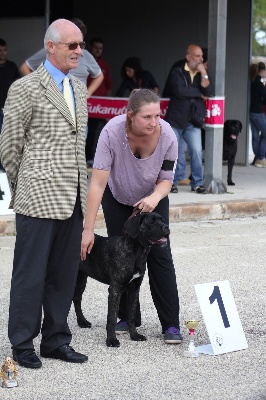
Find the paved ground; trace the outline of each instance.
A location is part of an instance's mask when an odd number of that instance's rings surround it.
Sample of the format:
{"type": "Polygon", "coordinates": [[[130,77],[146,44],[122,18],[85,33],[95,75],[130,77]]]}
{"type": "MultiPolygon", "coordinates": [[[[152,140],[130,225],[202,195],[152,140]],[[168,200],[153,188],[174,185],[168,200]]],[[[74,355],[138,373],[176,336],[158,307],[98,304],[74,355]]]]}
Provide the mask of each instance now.
{"type": "MultiPolygon", "coordinates": [[[[183,344],[177,345],[167,345],[163,342],[159,322],[152,302],[148,284],[148,276],[146,272],[140,295],[143,323],[140,332],[147,335],[147,342],[137,343],[131,341],[126,334],[121,337],[121,347],[117,349],[105,347],[105,330],[107,307],[107,286],[92,280],[88,281],[83,303],[84,312],[94,326],[90,330],[80,329],[77,325],[73,307],[69,315],[69,322],[73,335],[72,345],[78,350],[89,355],[89,362],[83,365],[69,365],[60,361],[44,359],[42,369],[35,371],[19,367],[18,381],[19,387],[11,389],[0,388],[0,399],[16,400],[74,400],[78,399],[95,400],[224,400],[266,400],[266,389],[265,366],[266,362],[265,341],[266,334],[264,318],[266,314],[265,293],[265,266],[266,216],[258,217],[234,218],[222,220],[206,220],[171,223],[171,240],[179,290],[181,308],[180,312],[181,328],[184,338],[183,344]],[[184,326],[185,319],[198,318],[200,322],[196,337],[198,345],[210,343],[206,328],[195,293],[194,285],[200,283],[223,281],[228,279],[248,344],[247,349],[216,356],[201,355],[196,359],[184,358],[183,352],[188,342],[187,330],[184,326]]],[[[7,338],[7,324],[10,282],[14,244],[14,236],[2,236],[0,240],[1,277],[0,284],[0,363],[11,354],[9,342],[7,338]]],[[[39,336],[35,341],[36,352],[39,352],[39,336]]],[[[98,233],[105,235],[105,230],[97,230],[98,233]]]]}
{"type": "MultiPolygon", "coordinates": [[[[170,205],[170,221],[173,222],[208,219],[223,219],[235,217],[266,215],[266,168],[258,168],[250,166],[235,166],[233,172],[233,180],[236,186],[227,186],[227,192],[222,194],[197,194],[191,191],[189,186],[179,186],[179,193],[169,195],[170,205]]],[[[14,215],[0,216],[0,235],[7,234],[15,234],[14,215]]],[[[97,228],[105,228],[104,217],[100,208],[96,223],[97,228]]],[[[223,164],[223,183],[226,184],[227,166],[223,164]]],[[[186,175],[189,176],[189,168],[186,175]]]]}
{"type": "MultiPolygon", "coordinates": [[[[0,399],[35,400],[61,399],[72,400],[80,399],[97,400],[179,400],[266,400],[266,380],[264,370],[266,361],[265,342],[266,333],[264,319],[266,313],[265,294],[266,190],[266,170],[253,167],[235,166],[233,176],[236,186],[228,188],[228,193],[202,195],[191,193],[189,187],[179,187],[179,194],[170,194],[171,240],[181,303],[180,317],[184,342],[180,345],[167,345],[163,342],[160,328],[149,290],[147,272],[141,290],[141,307],[144,321],[140,331],[148,337],[148,342],[138,343],[131,342],[127,335],[121,336],[121,346],[118,350],[105,347],[105,330],[107,307],[107,287],[90,279],[84,296],[83,307],[94,326],[89,330],[80,329],[77,325],[73,308],[70,312],[69,322],[73,335],[72,344],[76,349],[89,355],[89,362],[83,365],[69,365],[59,361],[44,360],[42,370],[34,371],[19,367],[19,387],[12,389],[0,389],[0,399]],[[209,343],[208,335],[195,293],[194,284],[221,281],[229,281],[248,344],[248,349],[217,356],[200,355],[198,359],[187,359],[182,355],[188,341],[184,320],[188,318],[198,318],[200,323],[196,338],[199,345],[209,343]]],[[[7,332],[8,305],[15,230],[13,216],[0,217],[0,259],[1,269],[0,292],[0,361],[11,355],[7,332]]],[[[96,232],[105,235],[104,220],[99,209],[96,232]]],[[[227,167],[223,165],[223,182],[226,182],[227,167]]],[[[38,353],[39,336],[34,342],[38,353]]]]}

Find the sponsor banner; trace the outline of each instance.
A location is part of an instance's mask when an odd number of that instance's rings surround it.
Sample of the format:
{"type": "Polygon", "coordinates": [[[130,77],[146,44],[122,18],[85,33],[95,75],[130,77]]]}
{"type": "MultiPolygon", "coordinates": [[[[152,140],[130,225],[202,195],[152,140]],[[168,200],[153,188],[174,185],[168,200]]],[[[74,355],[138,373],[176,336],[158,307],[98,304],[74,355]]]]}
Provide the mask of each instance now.
{"type": "MultiPolygon", "coordinates": [[[[127,106],[128,102],[128,98],[118,98],[108,97],[92,96],[87,100],[88,114],[90,118],[95,118],[110,119],[118,115],[126,113],[127,106]]],[[[207,99],[205,102],[206,108],[206,126],[213,127],[223,127],[224,123],[224,97],[215,97],[207,99]]],[[[161,108],[161,118],[165,117],[166,112],[169,102],[169,98],[162,98],[160,102],[161,108]]]]}
{"type": "Polygon", "coordinates": [[[223,127],[224,125],[224,97],[212,97],[214,98],[209,98],[205,101],[206,109],[206,116],[205,121],[206,127],[223,127]]]}
{"type": "MultiPolygon", "coordinates": [[[[118,115],[126,113],[128,98],[118,98],[108,97],[92,96],[87,100],[88,112],[89,117],[93,118],[97,118],[110,119],[118,115]]],[[[161,110],[161,118],[164,118],[165,116],[169,101],[169,99],[165,98],[160,100],[161,110]]]]}

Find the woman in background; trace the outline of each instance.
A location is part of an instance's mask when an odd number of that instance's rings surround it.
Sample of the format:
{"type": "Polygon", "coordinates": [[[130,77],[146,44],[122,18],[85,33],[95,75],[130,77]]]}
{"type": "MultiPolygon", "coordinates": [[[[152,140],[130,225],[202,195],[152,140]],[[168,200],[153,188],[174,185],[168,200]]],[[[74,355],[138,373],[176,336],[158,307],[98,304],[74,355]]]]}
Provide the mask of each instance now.
{"type": "Polygon", "coordinates": [[[116,93],[116,97],[125,97],[125,94],[130,94],[133,89],[140,88],[145,88],[154,91],[157,95],[159,87],[154,77],[151,72],[143,69],[140,62],[139,58],[135,57],[131,57],[126,59],[123,64],[121,71],[122,81],[120,86],[116,93]]]}
{"type": "Polygon", "coordinates": [[[261,80],[261,76],[259,70],[258,64],[252,64],[250,67],[250,115],[250,120],[252,136],[252,147],[254,154],[254,159],[252,163],[256,167],[262,168],[265,167],[266,169],[266,161],[265,157],[266,151],[266,118],[264,110],[264,107],[266,103],[266,89],[264,85],[261,80]]]}

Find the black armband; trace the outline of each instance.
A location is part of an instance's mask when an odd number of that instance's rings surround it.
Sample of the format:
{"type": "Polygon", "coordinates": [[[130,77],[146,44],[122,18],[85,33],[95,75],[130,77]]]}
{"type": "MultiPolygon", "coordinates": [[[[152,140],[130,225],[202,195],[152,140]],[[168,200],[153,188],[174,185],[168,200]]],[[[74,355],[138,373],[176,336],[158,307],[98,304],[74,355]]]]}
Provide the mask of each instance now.
{"type": "Polygon", "coordinates": [[[162,165],[161,169],[165,171],[173,171],[175,162],[176,161],[164,160],[162,165]]]}

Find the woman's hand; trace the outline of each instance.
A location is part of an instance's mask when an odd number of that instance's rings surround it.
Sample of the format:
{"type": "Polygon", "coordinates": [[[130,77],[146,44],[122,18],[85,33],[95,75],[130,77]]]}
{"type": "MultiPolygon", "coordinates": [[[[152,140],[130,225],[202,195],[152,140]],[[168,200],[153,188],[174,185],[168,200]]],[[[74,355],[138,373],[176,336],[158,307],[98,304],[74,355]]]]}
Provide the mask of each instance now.
{"type": "Polygon", "coordinates": [[[172,186],[172,182],[168,181],[158,181],[152,194],[140,200],[133,205],[133,207],[137,207],[143,212],[152,212],[157,206],[160,201],[169,194],[170,191],[172,186]]]}
{"type": "Polygon", "coordinates": [[[88,255],[91,251],[92,247],[93,247],[95,238],[94,237],[94,232],[90,230],[84,229],[82,234],[81,247],[81,253],[80,251],[81,260],[83,260],[83,262],[86,258],[88,252],[88,255]]]}
{"type": "Polygon", "coordinates": [[[143,212],[151,212],[156,208],[158,204],[161,199],[161,196],[157,195],[159,194],[155,192],[149,196],[142,199],[133,205],[133,207],[137,207],[143,212]]]}

